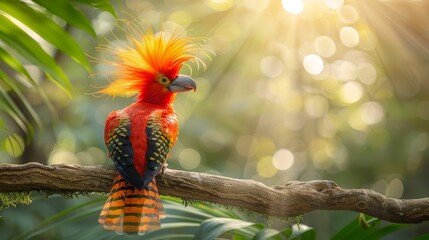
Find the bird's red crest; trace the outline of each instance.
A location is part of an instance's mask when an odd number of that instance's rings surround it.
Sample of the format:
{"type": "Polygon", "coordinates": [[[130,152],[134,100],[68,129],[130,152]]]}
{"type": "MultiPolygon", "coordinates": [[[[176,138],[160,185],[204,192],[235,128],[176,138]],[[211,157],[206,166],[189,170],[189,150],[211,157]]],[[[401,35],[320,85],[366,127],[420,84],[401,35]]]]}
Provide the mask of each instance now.
{"type": "MultiPolygon", "coordinates": [[[[201,52],[202,48],[195,38],[183,37],[176,31],[172,33],[162,31],[156,34],[148,27],[141,31],[135,31],[135,28],[130,31],[125,31],[128,39],[125,43],[121,41],[121,46],[100,46],[99,50],[108,52],[116,56],[117,60],[107,62],[117,68],[115,72],[111,73],[114,79],[110,84],[98,92],[103,94],[115,96],[131,96],[139,93],[152,80],[164,75],[171,79],[177,76],[181,67],[188,61],[193,61],[204,66],[204,62],[196,55],[201,52]],[[139,32],[141,36],[137,37],[129,32],[139,32]]],[[[129,21],[123,21],[128,25],[129,21]]]]}

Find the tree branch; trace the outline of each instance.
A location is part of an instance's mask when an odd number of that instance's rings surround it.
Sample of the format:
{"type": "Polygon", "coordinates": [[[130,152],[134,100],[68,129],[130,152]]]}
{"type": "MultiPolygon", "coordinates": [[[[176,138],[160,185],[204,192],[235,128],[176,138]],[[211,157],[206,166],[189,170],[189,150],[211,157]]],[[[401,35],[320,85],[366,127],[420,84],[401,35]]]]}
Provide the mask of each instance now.
{"type": "MultiPolygon", "coordinates": [[[[236,179],[200,173],[167,169],[162,177],[157,177],[160,194],[183,198],[210,202],[224,205],[240,207],[261,213],[276,216],[294,216],[317,210],[347,210],[364,213],[388,221],[400,223],[417,223],[429,220],[429,198],[403,200],[386,197],[372,190],[366,189],[345,189],[340,187],[332,181],[319,180],[307,182],[292,181],[283,185],[270,187],[258,182],[251,180],[236,179]]],[[[27,164],[0,164],[0,192],[28,191],[37,190],[55,192],[73,191],[80,192],[109,192],[116,172],[115,167],[92,166],[60,165],[47,166],[37,163],[29,163],[27,164]]]]}

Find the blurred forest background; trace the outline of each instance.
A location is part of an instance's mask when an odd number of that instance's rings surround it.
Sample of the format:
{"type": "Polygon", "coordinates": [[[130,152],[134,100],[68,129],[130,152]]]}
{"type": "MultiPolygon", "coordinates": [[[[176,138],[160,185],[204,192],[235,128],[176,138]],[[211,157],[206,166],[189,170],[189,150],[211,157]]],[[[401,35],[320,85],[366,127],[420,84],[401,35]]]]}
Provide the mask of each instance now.
{"type": "MultiPolygon", "coordinates": [[[[187,35],[207,38],[206,47],[215,53],[211,60],[205,59],[207,70],[199,69],[191,63],[193,77],[198,83],[197,92],[179,95],[175,107],[181,124],[179,140],[172,151],[169,168],[203,172],[237,178],[253,179],[268,185],[277,185],[293,180],[329,179],[346,188],[369,188],[392,198],[415,198],[428,197],[429,141],[429,1],[288,0],[278,1],[246,0],[216,0],[112,1],[113,9],[99,1],[90,1],[99,4],[88,5],[80,1],[57,1],[58,6],[43,0],[26,1],[29,12],[36,10],[66,31],[70,39],[49,39],[48,33],[32,29],[31,21],[12,14],[15,4],[6,1],[0,5],[0,26],[1,83],[0,158],[2,163],[23,163],[35,161],[46,164],[110,165],[102,137],[105,118],[110,111],[128,106],[134,99],[99,97],[92,94],[108,82],[109,76],[95,73],[111,71],[108,66],[92,61],[92,57],[103,58],[103,54],[94,50],[97,45],[115,42],[113,31],[118,38],[123,38],[115,20],[114,8],[118,18],[141,18],[158,31],[163,23],[165,30],[183,27],[187,35]],[[30,44],[35,53],[26,56],[19,43],[27,41],[23,35],[8,40],[8,34],[19,32],[11,28],[15,24],[42,46],[42,55],[30,44]],[[73,4],[75,11],[56,16],[60,3],[73,4]],[[10,64],[11,57],[24,65],[10,64]]],[[[91,196],[65,200],[59,196],[37,200],[30,205],[20,205],[0,211],[0,231],[8,236],[33,228],[39,223],[58,212],[100,197],[91,196]]],[[[304,214],[303,223],[315,228],[320,239],[328,238],[358,214],[349,212],[319,212],[304,214]]],[[[85,220],[73,222],[51,229],[47,236],[57,239],[67,238],[72,231],[84,231],[89,227],[101,232],[94,213],[85,220]]],[[[422,223],[395,233],[390,239],[399,239],[424,233],[429,229],[429,223],[422,223]]],[[[50,30],[52,23],[33,21],[33,25],[46,26],[50,30]]],[[[189,74],[190,70],[184,67],[183,72],[189,74]]]]}

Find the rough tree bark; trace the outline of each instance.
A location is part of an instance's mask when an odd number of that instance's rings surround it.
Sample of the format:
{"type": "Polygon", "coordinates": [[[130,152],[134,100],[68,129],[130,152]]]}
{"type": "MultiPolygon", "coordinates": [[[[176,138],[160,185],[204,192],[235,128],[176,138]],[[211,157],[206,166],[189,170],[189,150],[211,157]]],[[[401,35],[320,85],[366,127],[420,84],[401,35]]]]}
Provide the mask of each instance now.
{"type": "MultiPolygon", "coordinates": [[[[429,198],[415,199],[396,199],[387,197],[368,189],[345,189],[340,187],[332,181],[319,180],[307,182],[292,181],[283,185],[269,187],[259,182],[251,180],[236,179],[200,173],[167,169],[162,177],[157,177],[160,194],[183,198],[210,202],[224,205],[241,207],[257,212],[275,216],[294,216],[317,210],[347,210],[364,213],[388,221],[400,223],[417,223],[429,220],[429,198]]],[[[29,163],[21,165],[11,164],[0,164],[0,192],[30,191],[37,190],[53,192],[75,191],[80,192],[109,192],[116,171],[114,167],[92,166],[60,165],[47,166],[37,163],[29,163]]]]}

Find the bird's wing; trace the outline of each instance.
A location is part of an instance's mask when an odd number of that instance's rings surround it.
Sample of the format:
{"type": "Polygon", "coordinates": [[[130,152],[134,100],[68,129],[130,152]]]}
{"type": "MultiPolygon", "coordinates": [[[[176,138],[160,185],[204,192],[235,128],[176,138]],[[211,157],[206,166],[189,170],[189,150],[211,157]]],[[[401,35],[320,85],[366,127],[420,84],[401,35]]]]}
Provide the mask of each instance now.
{"type": "Polygon", "coordinates": [[[129,118],[123,117],[117,117],[117,115],[108,120],[105,130],[105,139],[106,145],[108,149],[109,155],[122,177],[128,182],[141,190],[145,185],[142,178],[136,169],[133,163],[134,153],[132,144],[130,140],[131,132],[131,126],[129,118]]]}
{"type": "Polygon", "coordinates": [[[154,116],[149,118],[146,128],[147,143],[146,158],[146,165],[143,176],[144,186],[146,186],[159,172],[164,163],[166,162],[170,148],[172,147],[173,141],[172,137],[165,131],[166,127],[162,123],[159,117],[154,116]]]}

